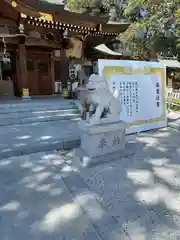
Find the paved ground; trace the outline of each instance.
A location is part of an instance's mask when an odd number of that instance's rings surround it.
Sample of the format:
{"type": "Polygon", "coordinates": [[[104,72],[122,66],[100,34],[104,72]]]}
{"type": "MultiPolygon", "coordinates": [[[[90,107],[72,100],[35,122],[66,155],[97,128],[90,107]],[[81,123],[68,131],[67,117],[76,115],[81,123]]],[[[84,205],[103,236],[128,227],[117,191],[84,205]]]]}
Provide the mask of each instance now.
{"type": "Polygon", "coordinates": [[[172,129],[163,129],[163,130],[145,133],[128,137],[129,144],[134,144],[134,154],[124,158],[114,157],[107,162],[86,169],[74,167],[71,151],[67,152],[58,151],[49,153],[38,153],[19,157],[0,159],[0,239],[5,240],[42,240],[62,240],[82,240],[88,239],[93,240],[151,240],[180,239],[180,156],[180,137],[179,132],[172,129]]]}
{"type": "MultiPolygon", "coordinates": [[[[44,122],[24,124],[21,125],[3,126],[0,127],[0,159],[8,157],[42,151],[46,150],[47,151],[51,150],[56,149],[61,146],[63,148],[67,146],[79,146],[79,132],[77,126],[78,121],[75,119],[73,120],[65,120],[50,122],[44,122]],[[70,142],[72,139],[72,143],[70,142]]],[[[169,116],[170,121],[175,122],[175,120],[180,118],[180,114],[172,112],[169,116]]],[[[180,123],[178,123],[178,130],[180,126],[180,123]]]]}

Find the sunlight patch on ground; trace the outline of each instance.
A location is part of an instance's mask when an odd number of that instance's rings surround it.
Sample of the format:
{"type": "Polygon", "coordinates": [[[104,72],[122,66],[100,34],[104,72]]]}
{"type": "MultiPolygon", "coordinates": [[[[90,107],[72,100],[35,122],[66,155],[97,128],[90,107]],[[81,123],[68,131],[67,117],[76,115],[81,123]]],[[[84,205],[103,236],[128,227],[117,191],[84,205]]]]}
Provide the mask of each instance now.
{"type": "Polygon", "coordinates": [[[35,176],[35,180],[39,183],[43,182],[44,181],[50,177],[51,175],[52,177],[52,173],[50,172],[39,172],[41,173],[37,173],[35,176]]]}
{"type": "Polygon", "coordinates": [[[92,218],[97,220],[102,219],[103,215],[104,215],[104,211],[103,210],[97,202],[95,196],[93,194],[83,193],[85,194],[81,194],[81,195],[76,197],[77,202],[79,202],[81,206],[82,206],[87,210],[88,207],[88,215],[92,218]]]}
{"type": "Polygon", "coordinates": [[[0,211],[5,211],[3,212],[12,211],[17,211],[20,207],[20,203],[16,201],[12,201],[2,206],[0,206],[0,211]]]}
{"type": "Polygon", "coordinates": [[[145,204],[149,204],[154,205],[159,203],[163,201],[165,197],[166,199],[169,193],[168,189],[164,186],[159,184],[158,186],[151,187],[138,189],[135,194],[135,198],[139,201],[145,204]]]}
{"type": "Polygon", "coordinates": [[[166,198],[163,199],[163,201],[165,205],[167,208],[168,209],[178,214],[180,214],[180,196],[179,192],[173,192],[171,191],[166,198]]]}
{"type": "Polygon", "coordinates": [[[1,160],[0,164],[0,168],[1,167],[7,166],[12,163],[12,161],[10,160],[1,160]]]}
{"type": "Polygon", "coordinates": [[[35,173],[41,172],[41,171],[45,170],[45,166],[36,166],[32,168],[32,172],[35,173]]]}
{"type": "MultiPolygon", "coordinates": [[[[36,174],[24,177],[19,183],[19,184],[23,184],[24,185],[28,188],[38,188],[39,186],[39,184],[41,184],[51,176],[52,176],[52,173],[50,172],[40,172],[36,173],[36,174]]],[[[47,185],[45,188],[47,187],[48,189],[47,185]]]]}
{"type": "Polygon", "coordinates": [[[18,143],[13,145],[15,146],[13,147],[19,147],[28,145],[25,143],[18,143]]]}
{"type": "MultiPolygon", "coordinates": [[[[47,155],[49,159],[56,159],[57,158],[57,154],[55,153],[53,154],[49,154],[47,155]]],[[[59,156],[58,155],[58,157],[59,157],[59,156]]]]}
{"type": "Polygon", "coordinates": [[[38,185],[35,181],[34,182],[30,182],[25,185],[25,187],[32,189],[36,188],[38,185]]]}
{"type": "Polygon", "coordinates": [[[25,136],[15,137],[20,140],[32,138],[31,137],[30,135],[23,135],[25,136]]]}
{"type": "Polygon", "coordinates": [[[145,184],[149,185],[154,183],[153,175],[151,171],[147,170],[131,170],[127,172],[127,177],[135,184],[142,184],[146,185],[145,184]]]}
{"type": "Polygon", "coordinates": [[[54,208],[49,211],[45,216],[43,222],[44,228],[45,226],[53,230],[54,230],[63,223],[64,225],[64,223],[76,218],[79,216],[81,210],[80,209],[78,205],[74,203],[68,203],[70,204],[66,204],[60,207],[54,208]]]}
{"type": "Polygon", "coordinates": [[[175,169],[169,168],[165,167],[167,166],[162,166],[160,167],[153,167],[153,170],[156,175],[156,176],[160,177],[160,178],[165,180],[165,181],[173,179],[172,180],[174,180],[174,177],[175,179],[177,173],[176,173],[175,169]]]}
{"type": "Polygon", "coordinates": [[[22,211],[17,214],[18,218],[20,218],[22,221],[22,219],[26,219],[30,214],[30,212],[28,211],[22,211]]]}
{"type": "Polygon", "coordinates": [[[63,189],[61,188],[53,188],[52,190],[51,188],[49,192],[50,196],[54,197],[62,194],[63,193],[63,189]]]}
{"type": "Polygon", "coordinates": [[[152,159],[148,160],[148,163],[150,163],[155,166],[161,166],[168,163],[169,161],[169,159],[167,158],[159,158],[157,159],[152,159]]]}
{"type": "Polygon", "coordinates": [[[62,179],[62,175],[59,173],[59,174],[54,175],[56,176],[52,176],[53,181],[54,180],[58,180],[62,179]]]}
{"type": "Polygon", "coordinates": [[[60,170],[63,172],[67,173],[68,172],[72,172],[73,171],[72,167],[71,167],[67,165],[65,166],[60,170]]]}
{"type": "Polygon", "coordinates": [[[22,168],[33,168],[35,164],[31,163],[33,162],[27,161],[23,163],[20,165],[22,168]]]}
{"type": "Polygon", "coordinates": [[[155,136],[156,138],[161,137],[161,138],[168,137],[172,134],[169,132],[156,132],[155,136]]]}
{"type": "Polygon", "coordinates": [[[161,152],[167,152],[168,150],[168,148],[167,147],[157,146],[156,145],[156,150],[160,151],[161,152]]]}
{"type": "Polygon", "coordinates": [[[139,136],[141,137],[137,137],[137,140],[148,145],[149,146],[156,146],[159,142],[159,140],[153,137],[145,137],[139,136]]]}
{"type": "Polygon", "coordinates": [[[55,154],[48,154],[49,160],[53,163],[51,164],[58,166],[56,165],[60,165],[64,164],[64,158],[62,156],[55,154]]]}
{"type": "Polygon", "coordinates": [[[42,164],[44,160],[49,160],[49,156],[47,155],[45,155],[41,157],[42,162],[42,164]]]}
{"type": "Polygon", "coordinates": [[[9,152],[13,149],[11,148],[7,148],[5,149],[1,149],[1,152],[6,153],[4,152],[9,152]]]}
{"type": "Polygon", "coordinates": [[[176,168],[175,166],[171,167],[170,165],[165,165],[167,166],[159,167],[154,167],[153,170],[156,175],[157,176],[161,179],[166,183],[170,184],[170,186],[179,186],[180,188],[180,170],[179,166],[176,165],[176,168]]]}
{"type": "Polygon", "coordinates": [[[36,191],[39,192],[47,192],[51,189],[52,185],[53,184],[43,184],[41,185],[36,187],[36,191]]]}
{"type": "Polygon", "coordinates": [[[41,135],[40,140],[47,140],[52,138],[52,136],[42,136],[41,135]]]}

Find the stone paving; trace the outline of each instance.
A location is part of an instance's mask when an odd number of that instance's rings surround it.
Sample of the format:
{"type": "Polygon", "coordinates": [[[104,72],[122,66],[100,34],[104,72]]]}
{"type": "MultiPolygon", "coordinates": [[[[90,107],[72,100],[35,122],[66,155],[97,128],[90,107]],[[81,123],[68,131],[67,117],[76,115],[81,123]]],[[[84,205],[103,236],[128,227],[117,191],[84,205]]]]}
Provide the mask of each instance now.
{"type": "Polygon", "coordinates": [[[170,128],[161,129],[161,130],[132,135],[127,137],[128,143],[134,145],[134,154],[124,157],[115,156],[109,157],[108,161],[102,162],[89,168],[83,168],[74,163],[72,156],[72,150],[66,151],[57,151],[45,153],[39,153],[0,160],[0,185],[1,189],[0,200],[0,239],[7,240],[31,239],[36,240],[57,240],[65,239],[72,240],[83,240],[88,239],[97,240],[171,240],[180,239],[180,196],[179,192],[180,188],[180,137],[179,132],[170,128]]]}
{"type": "Polygon", "coordinates": [[[73,197],[61,178],[60,171],[53,168],[47,154],[45,153],[37,153],[24,156],[4,159],[0,161],[0,187],[1,191],[0,198],[0,240],[51,240],[71,240],[100,239],[95,229],[87,216],[81,207],[73,197]]]}

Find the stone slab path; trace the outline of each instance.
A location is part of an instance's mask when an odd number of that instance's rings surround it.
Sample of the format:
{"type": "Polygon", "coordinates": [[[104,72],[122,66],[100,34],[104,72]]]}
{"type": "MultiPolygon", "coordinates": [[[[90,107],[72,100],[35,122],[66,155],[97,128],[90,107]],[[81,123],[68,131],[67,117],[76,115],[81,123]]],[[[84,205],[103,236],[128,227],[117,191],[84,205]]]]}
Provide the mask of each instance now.
{"type": "Polygon", "coordinates": [[[38,153],[19,157],[8,158],[0,161],[0,187],[1,191],[0,198],[0,239],[5,240],[52,240],[64,240],[66,239],[71,240],[100,239],[90,220],[76,200],[72,197],[71,193],[63,181],[60,171],[55,170],[52,166],[47,153],[38,153]]]}
{"type": "Polygon", "coordinates": [[[63,151],[45,152],[4,159],[0,159],[0,239],[7,240],[31,239],[36,240],[65,240],[84,240],[88,239],[93,240],[175,240],[180,238],[180,149],[179,145],[180,141],[180,137],[179,132],[169,128],[161,130],[143,133],[127,137],[129,144],[134,144],[134,153],[124,158],[118,156],[105,162],[88,168],[82,168],[73,162],[72,155],[72,151],[63,151]]]}

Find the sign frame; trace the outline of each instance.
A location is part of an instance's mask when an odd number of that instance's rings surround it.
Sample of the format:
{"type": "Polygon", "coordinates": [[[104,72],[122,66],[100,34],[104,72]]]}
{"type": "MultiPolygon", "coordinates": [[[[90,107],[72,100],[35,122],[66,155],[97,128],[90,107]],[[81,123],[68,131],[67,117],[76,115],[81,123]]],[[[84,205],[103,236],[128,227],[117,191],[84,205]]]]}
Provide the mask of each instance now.
{"type": "Polygon", "coordinates": [[[161,95],[162,103],[161,101],[162,107],[162,114],[158,117],[151,118],[144,120],[146,119],[139,119],[133,122],[129,122],[130,128],[127,132],[127,133],[131,133],[144,131],[154,129],[165,127],[167,126],[167,119],[166,92],[166,67],[164,64],[157,62],[138,61],[118,60],[109,60],[99,59],[98,62],[98,70],[99,74],[105,76],[107,86],[109,89],[109,82],[112,74],[123,74],[128,75],[139,74],[143,74],[147,75],[152,74],[157,74],[160,76],[161,86],[161,91],[162,97],[161,95]],[[153,125],[152,126],[152,128],[148,127],[144,126],[149,124],[153,125]],[[142,130],[139,130],[141,129],[134,126],[141,126],[143,125],[142,130]]]}

